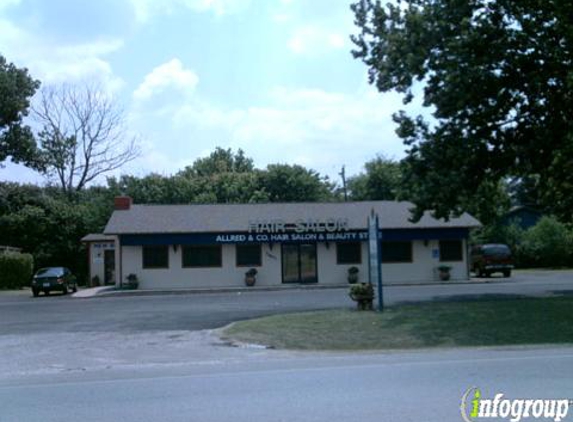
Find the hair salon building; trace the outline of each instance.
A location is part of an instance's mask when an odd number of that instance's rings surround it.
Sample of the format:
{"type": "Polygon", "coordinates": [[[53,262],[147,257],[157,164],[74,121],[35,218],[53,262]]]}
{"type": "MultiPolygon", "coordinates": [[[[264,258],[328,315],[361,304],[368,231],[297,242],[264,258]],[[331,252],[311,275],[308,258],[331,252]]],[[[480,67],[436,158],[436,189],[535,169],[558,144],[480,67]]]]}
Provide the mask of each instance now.
{"type": "Polygon", "coordinates": [[[384,284],[427,283],[437,279],[437,267],[444,264],[451,267],[451,279],[469,279],[467,243],[470,228],[479,226],[479,222],[468,214],[445,221],[436,219],[427,214],[417,223],[409,222],[411,203],[386,201],[329,203],[242,204],[194,205],[134,205],[129,197],[118,197],[115,201],[115,209],[103,233],[116,237],[115,264],[116,283],[123,282],[128,274],[136,274],[141,289],[177,289],[244,286],[245,272],[252,268],[257,269],[257,286],[269,286],[296,283],[341,284],[347,282],[348,269],[356,266],[359,270],[359,281],[368,281],[368,243],[367,219],[373,210],[379,217],[380,227],[382,275],[384,284]]]}

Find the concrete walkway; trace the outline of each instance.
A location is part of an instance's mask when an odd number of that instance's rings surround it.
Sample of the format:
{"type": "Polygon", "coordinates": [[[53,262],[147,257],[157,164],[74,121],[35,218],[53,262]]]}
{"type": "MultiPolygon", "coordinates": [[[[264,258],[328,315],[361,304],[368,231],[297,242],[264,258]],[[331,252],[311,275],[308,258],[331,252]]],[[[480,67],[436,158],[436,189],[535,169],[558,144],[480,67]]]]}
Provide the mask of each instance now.
{"type": "Polygon", "coordinates": [[[75,298],[92,298],[98,296],[117,296],[121,297],[136,296],[171,295],[199,294],[214,293],[231,293],[254,292],[300,290],[318,290],[347,288],[349,284],[324,285],[289,285],[267,286],[241,287],[227,287],[205,288],[181,289],[125,290],[116,290],[114,286],[107,286],[83,289],[72,295],[75,298]]]}
{"type": "Polygon", "coordinates": [[[79,290],[76,293],[72,294],[72,297],[77,298],[90,298],[98,295],[103,294],[106,292],[113,291],[115,287],[113,286],[102,286],[100,287],[87,288],[85,289],[79,290]]]}
{"type": "MultiPolygon", "coordinates": [[[[83,289],[71,296],[75,298],[85,298],[117,296],[120,297],[139,296],[201,294],[212,293],[231,293],[254,292],[277,291],[311,290],[346,289],[350,286],[347,282],[340,284],[292,284],[268,286],[238,287],[191,288],[189,289],[162,289],[118,290],[113,286],[107,286],[83,289]]],[[[472,278],[467,280],[431,281],[431,282],[416,284],[398,284],[386,285],[383,287],[413,287],[444,286],[507,283],[511,283],[517,280],[510,278],[472,278]]]]}

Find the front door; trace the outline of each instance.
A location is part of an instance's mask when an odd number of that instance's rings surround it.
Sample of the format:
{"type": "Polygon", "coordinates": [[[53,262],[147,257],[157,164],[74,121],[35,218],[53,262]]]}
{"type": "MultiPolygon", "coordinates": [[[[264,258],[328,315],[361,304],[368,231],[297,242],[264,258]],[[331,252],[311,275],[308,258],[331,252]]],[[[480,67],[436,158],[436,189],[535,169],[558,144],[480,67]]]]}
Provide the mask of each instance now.
{"type": "Polygon", "coordinates": [[[317,282],[317,269],[316,244],[282,244],[282,275],[283,283],[313,283],[317,282]]]}
{"type": "Polygon", "coordinates": [[[115,279],[114,275],[115,269],[115,250],[104,250],[104,284],[106,285],[111,284],[115,284],[115,279]]]}

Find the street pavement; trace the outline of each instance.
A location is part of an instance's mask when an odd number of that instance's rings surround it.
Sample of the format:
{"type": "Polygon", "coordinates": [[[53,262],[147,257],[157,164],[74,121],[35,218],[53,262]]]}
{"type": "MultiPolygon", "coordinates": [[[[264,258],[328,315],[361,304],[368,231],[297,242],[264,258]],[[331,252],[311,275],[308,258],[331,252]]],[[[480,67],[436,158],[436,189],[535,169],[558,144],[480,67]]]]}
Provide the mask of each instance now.
{"type": "MultiPolygon", "coordinates": [[[[302,289],[281,291],[255,291],[148,296],[108,297],[97,297],[90,299],[75,299],[68,296],[55,295],[32,298],[30,293],[10,294],[0,294],[0,335],[13,334],[51,333],[108,332],[128,333],[170,330],[196,330],[217,328],[238,320],[248,319],[271,314],[355,306],[347,294],[348,288],[312,290],[302,289]]],[[[449,284],[414,286],[388,286],[383,289],[385,304],[434,300],[466,300],[489,297],[545,296],[559,294],[573,294],[573,271],[531,271],[518,273],[510,279],[496,278],[474,281],[467,284],[449,284]]]]}
{"type": "MultiPolygon", "coordinates": [[[[330,354],[311,354],[230,364],[222,362],[192,367],[133,369],[92,374],[65,374],[42,380],[29,379],[8,383],[0,381],[0,422],[65,422],[69,421],[96,422],[114,421],[131,422],[178,422],[327,421],[407,421],[441,422],[462,421],[460,406],[463,394],[471,387],[479,387],[484,399],[503,393],[506,398],[573,399],[571,369],[573,365],[573,347],[548,347],[547,348],[467,349],[344,355],[330,354]]],[[[564,420],[572,420],[572,409],[564,420]]]]}
{"type": "MultiPolygon", "coordinates": [[[[460,398],[469,387],[480,387],[484,397],[492,397],[499,391],[511,397],[569,398],[573,396],[573,347],[471,348],[365,353],[334,353],[273,350],[247,345],[236,347],[221,340],[216,329],[234,321],[271,314],[354,306],[345,289],[260,291],[73,299],[69,295],[32,298],[28,291],[0,293],[0,392],[0,422],[27,421],[202,421],[350,421],[460,421],[460,398]]],[[[568,295],[573,293],[573,271],[534,272],[518,272],[510,279],[475,280],[468,284],[385,287],[384,296],[386,304],[435,300],[470,300],[480,298],[568,295]]]]}

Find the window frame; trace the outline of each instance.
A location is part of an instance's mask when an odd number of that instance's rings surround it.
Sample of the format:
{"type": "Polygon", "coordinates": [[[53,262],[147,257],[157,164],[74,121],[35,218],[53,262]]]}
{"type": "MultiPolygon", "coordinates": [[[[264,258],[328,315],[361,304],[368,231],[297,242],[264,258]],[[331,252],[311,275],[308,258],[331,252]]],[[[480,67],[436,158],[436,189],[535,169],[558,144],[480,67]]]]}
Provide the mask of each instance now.
{"type": "Polygon", "coordinates": [[[383,264],[406,264],[414,262],[413,257],[413,241],[409,240],[388,241],[382,240],[380,241],[381,255],[380,262],[383,264]],[[387,245],[392,243],[393,244],[409,244],[409,255],[408,259],[400,260],[392,259],[394,260],[384,260],[384,252],[387,248],[387,245]]]}
{"type": "Polygon", "coordinates": [[[240,268],[251,267],[261,267],[262,265],[262,244],[258,243],[254,243],[256,244],[236,244],[235,247],[235,266],[240,268]],[[241,248],[242,246],[243,248],[250,247],[258,247],[258,263],[256,264],[239,264],[239,248],[241,248]]]}
{"type": "Polygon", "coordinates": [[[353,241],[355,242],[336,242],[336,261],[337,265],[361,265],[362,263],[362,242],[358,241],[353,241]],[[340,256],[340,246],[347,246],[349,245],[357,245],[358,247],[358,261],[341,261],[340,256]]]}
{"type": "Polygon", "coordinates": [[[181,250],[181,267],[185,269],[210,268],[222,268],[223,266],[222,245],[218,244],[212,244],[208,245],[182,245],[181,250]],[[213,249],[217,248],[219,252],[218,257],[219,255],[219,261],[217,265],[185,265],[185,250],[192,249],[200,249],[202,248],[208,248],[213,249]]]}
{"type": "Polygon", "coordinates": [[[142,269],[148,270],[163,269],[169,269],[169,245],[142,245],[142,269]],[[166,262],[165,266],[152,266],[146,265],[146,250],[154,249],[156,250],[160,248],[165,249],[166,253],[166,262]]]}
{"type": "Polygon", "coordinates": [[[439,240],[439,256],[440,262],[463,262],[464,260],[464,246],[463,248],[464,243],[462,239],[441,239],[443,240],[439,240]],[[459,252],[460,256],[459,259],[445,259],[443,258],[442,249],[442,243],[445,242],[459,242],[459,252]]]}

